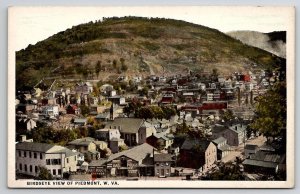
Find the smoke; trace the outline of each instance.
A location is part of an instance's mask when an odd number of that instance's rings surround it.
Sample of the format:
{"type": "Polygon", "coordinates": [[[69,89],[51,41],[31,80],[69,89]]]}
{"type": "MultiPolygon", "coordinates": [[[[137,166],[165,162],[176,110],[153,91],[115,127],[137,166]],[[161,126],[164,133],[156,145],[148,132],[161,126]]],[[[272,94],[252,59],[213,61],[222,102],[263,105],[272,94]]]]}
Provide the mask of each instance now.
{"type": "Polygon", "coordinates": [[[280,57],[286,58],[286,45],[282,40],[270,41],[270,37],[266,34],[260,33],[261,32],[249,31],[235,31],[233,32],[229,32],[228,35],[241,41],[242,42],[251,46],[257,47],[267,51],[276,55],[280,57]]]}

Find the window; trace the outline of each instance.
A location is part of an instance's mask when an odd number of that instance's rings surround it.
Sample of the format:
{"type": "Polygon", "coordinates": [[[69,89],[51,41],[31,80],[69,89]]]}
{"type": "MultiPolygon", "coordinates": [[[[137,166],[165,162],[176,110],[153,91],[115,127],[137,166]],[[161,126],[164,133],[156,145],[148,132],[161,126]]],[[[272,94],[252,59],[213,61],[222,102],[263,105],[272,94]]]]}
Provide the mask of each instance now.
{"type": "Polygon", "coordinates": [[[42,161],[43,158],[42,153],[40,153],[40,158],[42,161]]]}
{"type": "Polygon", "coordinates": [[[30,172],[32,172],[32,165],[30,165],[30,172]]]}
{"type": "Polygon", "coordinates": [[[61,163],[61,159],[51,159],[51,164],[54,165],[60,165],[61,163]]]}
{"type": "Polygon", "coordinates": [[[75,158],[74,156],[76,162],[77,158],[75,155],[75,158]]]}
{"type": "Polygon", "coordinates": [[[39,172],[38,171],[38,167],[36,165],[35,167],[35,173],[39,172]]]}
{"type": "Polygon", "coordinates": [[[61,169],[58,169],[58,175],[61,175],[61,169]]]}
{"type": "Polygon", "coordinates": [[[34,153],[34,157],[36,160],[37,156],[37,153],[34,153]]]}
{"type": "Polygon", "coordinates": [[[24,151],[24,157],[27,157],[27,153],[28,152],[24,151]]]}
{"type": "Polygon", "coordinates": [[[21,151],[19,151],[19,157],[21,157],[21,151]]]}
{"type": "Polygon", "coordinates": [[[24,165],[25,171],[26,173],[27,171],[27,165],[26,164],[24,165]]]}
{"type": "Polygon", "coordinates": [[[169,169],[166,169],[166,174],[169,174],[169,169]]]}
{"type": "Polygon", "coordinates": [[[50,159],[46,159],[46,165],[50,165],[50,159]]]}
{"type": "Polygon", "coordinates": [[[69,163],[69,159],[67,157],[66,162],[69,163]]]}
{"type": "Polygon", "coordinates": [[[19,167],[19,168],[22,172],[22,164],[20,162],[19,167]]]}
{"type": "Polygon", "coordinates": [[[56,175],[56,169],[53,169],[53,175],[56,175]]]}
{"type": "Polygon", "coordinates": [[[29,152],[29,157],[32,158],[32,152],[29,152]]]}

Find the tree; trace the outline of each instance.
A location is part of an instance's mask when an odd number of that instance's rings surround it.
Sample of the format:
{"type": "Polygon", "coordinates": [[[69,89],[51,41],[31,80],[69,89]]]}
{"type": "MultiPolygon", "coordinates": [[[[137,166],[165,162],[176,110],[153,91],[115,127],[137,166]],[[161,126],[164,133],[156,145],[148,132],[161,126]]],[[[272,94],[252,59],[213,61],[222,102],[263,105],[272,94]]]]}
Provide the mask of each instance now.
{"type": "Polygon", "coordinates": [[[267,91],[264,95],[259,96],[256,98],[255,115],[253,122],[251,124],[251,128],[258,131],[267,137],[285,137],[286,133],[286,108],[287,104],[286,95],[286,82],[279,82],[274,84],[272,88],[267,91]]]}
{"type": "Polygon", "coordinates": [[[83,104],[81,105],[80,106],[81,114],[85,116],[87,116],[89,113],[90,112],[89,107],[83,104]]]}
{"type": "Polygon", "coordinates": [[[126,151],[124,150],[128,150],[128,146],[124,144],[125,145],[120,145],[119,148],[119,152],[126,151]]]}
{"type": "Polygon", "coordinates": [[[48,170],[47,168],[43,167],[39,167],[39,171],[38,178],[40,180],[52,180],[54,179],[52,175],[48,170]]]}
{"type": "Polygon", "coordinates": [[[117,65],[117,61],[114,59],[112,63],[113,63],[113,68],[116,69],[117,65]]]}
{"type": "Polygon", "coordinates": [[[98,61],[96,64],[95,68],[95,72],[97,76],[98,79],[99,76],[99,72],[100,72],[102,68],[101,61],[98,61]]]}
{"type": "Polygon", "coordinates": [[[231,121],[233,118],[234,120],[234,115],[232,110],[228,109],[224,111],[221,111],[221,115],[222,119],[226,122],[231,121]]]}
{"type": "Polygon", "coordinates": [[[127,72],[126,71],[128,70],[128,67],[125,63],[125,59],[124,58],[120,58],[121,66],[121,71],[127,72]]]}
{"type": "Polygon", "coordinates": [[[212,71],[211,78],[212,81],[217,81],[218,79],[219,74],[217,69],[215,67],[212,71]]]}

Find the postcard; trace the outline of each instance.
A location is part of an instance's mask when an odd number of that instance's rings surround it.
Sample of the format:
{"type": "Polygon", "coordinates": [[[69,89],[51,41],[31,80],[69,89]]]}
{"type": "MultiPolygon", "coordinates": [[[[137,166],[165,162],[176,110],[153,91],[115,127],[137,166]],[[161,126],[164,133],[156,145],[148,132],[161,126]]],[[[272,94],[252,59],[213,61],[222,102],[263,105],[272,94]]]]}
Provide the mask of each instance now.
{"type": "Polygon", "coordinates": [[[294,187],[295,150],[294,142],[295,32],[295,8],[284,6],[144,6],[46,7],[20,7],[8,7],[8,160],[7,179],[9,188],[290,188],[294,187]]]}

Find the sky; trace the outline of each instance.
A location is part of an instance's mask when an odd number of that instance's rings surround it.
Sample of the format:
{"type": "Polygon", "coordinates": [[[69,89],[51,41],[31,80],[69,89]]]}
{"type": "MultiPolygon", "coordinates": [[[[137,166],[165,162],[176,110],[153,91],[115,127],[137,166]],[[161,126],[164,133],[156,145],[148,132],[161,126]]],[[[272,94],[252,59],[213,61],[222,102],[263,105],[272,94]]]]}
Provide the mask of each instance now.
{"type": "Polygon", "coordinates": [[[232,7],[225,6],[221,7],[211,6],[202,7],[198,6],[152,6],[148,7],[144,6],[136,7],[132,6],[122,7],[115,7],[103,6],[101,7],[13,7],[9,8],[9,31],[10,43],[16,51],[26,48],[30,44],[34,44],[47,38],[59,32],[80,24],[101,19],[104,17],[138,16],[149,17],[155,17],[177,19],[199,24],[225,32],[240,30],[247,30],[264,32],[281,31],[288,31],[288,22],[291,16],[289,7],[264,7],[252,6],[246,7],[230,6],[232,7]]]}

